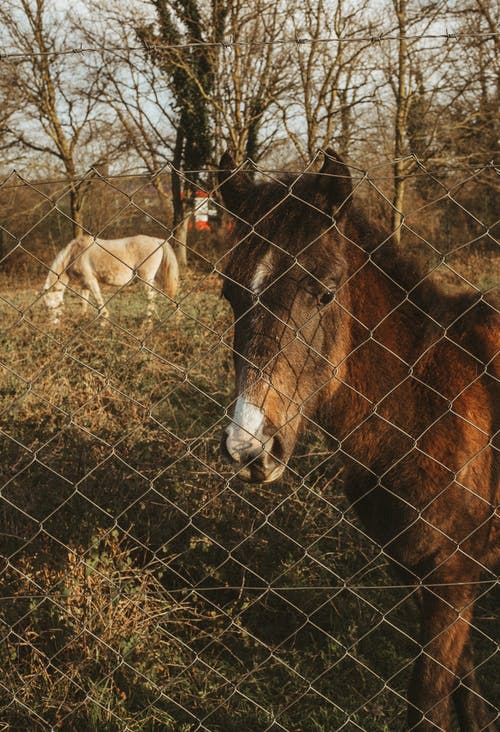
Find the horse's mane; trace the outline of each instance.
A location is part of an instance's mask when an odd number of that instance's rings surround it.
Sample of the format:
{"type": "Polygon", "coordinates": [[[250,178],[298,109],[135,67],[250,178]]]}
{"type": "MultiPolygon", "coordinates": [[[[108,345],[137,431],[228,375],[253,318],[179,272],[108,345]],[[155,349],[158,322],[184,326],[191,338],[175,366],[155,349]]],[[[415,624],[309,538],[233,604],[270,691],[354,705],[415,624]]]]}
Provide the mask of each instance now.
{"type": "MultiPolygon", "coordinates": [[[[498,333],[499,321],[500,297],[492,292],[484,293],[457,274],[451,282],[443,277],[443,268],[439,268],[442,258],[434,251],[428,256],[418,251],[418,246],[412,250],[394,241],[390,231],[379,228],[368,219],[362,210],[354,209],[350,212],[346,226],[346,232],[375,264],[395,283],[401,288],[402,300],[404,305],[403,294],[417,308],[412,310],[415,332],[423,345],[426,338],[420,326],[430,327],[429,334],[433,343],[436,338],[436,330],[425,317],[429,317],[442,328],[442,332],[451,341],[461,345],[465,353],[471,354],[483,365],[488,364],[488,372],[496,375],[494,357],[498,340],[494,334],[498,333]]],[[[453,275],[452,269],[447,273],[453,275]]]]}

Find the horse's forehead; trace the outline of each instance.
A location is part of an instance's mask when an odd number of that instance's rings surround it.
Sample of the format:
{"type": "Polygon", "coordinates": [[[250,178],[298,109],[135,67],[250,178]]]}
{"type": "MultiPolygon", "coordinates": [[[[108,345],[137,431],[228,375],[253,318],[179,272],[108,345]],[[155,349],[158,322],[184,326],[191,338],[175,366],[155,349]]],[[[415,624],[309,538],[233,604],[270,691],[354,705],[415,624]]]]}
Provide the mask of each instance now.
{"type": "Polygon", "coordinates": [[[250,277],[249,288],[254,294],[258,294],[262,291],[263,287],[271,281],[275,273],[276,261],[277,257],[275,252],[270,247],[266,252],[255,258],[250,277]]]}
{"type": "Polygon", "coordinates": [[[286,286],[290,279],[295,281],[297,277],[301,278],[302,274],[314,273],[318,266],[317,257],[313,251],[306,248],[296,256],[280,248],[271,244],[265,247],[243,247],[234,252],[232,260],[226,270],[225,274],[227,278],[241,285],[247,290],[257,295],[270,287],[286,286]]]}
{"type": "Polygon", "coordinates": [[[241,246],[234,254],[225,273],[226,277],[239,284],[252,293],[257,294],[268,284],[272,282],[282,268],[280,264],[280,252],[276,250],[273,246],[257,246],[245,247],[241,246]]]}

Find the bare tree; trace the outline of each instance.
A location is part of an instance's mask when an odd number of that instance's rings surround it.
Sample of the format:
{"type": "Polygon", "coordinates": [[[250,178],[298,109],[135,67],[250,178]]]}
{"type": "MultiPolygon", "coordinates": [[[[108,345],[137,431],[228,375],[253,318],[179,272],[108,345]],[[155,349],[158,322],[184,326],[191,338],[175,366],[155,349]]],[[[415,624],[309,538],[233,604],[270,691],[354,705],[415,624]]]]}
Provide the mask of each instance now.
{"type": "MultiPolygon", "coordinates": [[[[164,84],[170,91],[170,103],[165,109],[166,118],[176,132],[172,153],[172,196],[176,237],[179,241],[178,251],[182,263],[187,219],[186,211],[191,196],[203,176],[202,172],[219,159],[222,147],[231,147],[238,162],[249,157],[257,161],[270,144],[278,126],[271,124],[270,110],[284,85],[289,85],[289,71],[282,46],[277,41],[287,4],[261,0],[226,2],[222,0],[208,4],[202,2],[159,0],[153,4],[157,15],[157,23],[136,23],[147,55],[159,71],[164,84]]],[[[210,174],[205,172],[206,181],[209,185],[210,174]]]]}
{"type": "Polygon", "coordinates": [[[2,152],[2,164],[5,166],[16,159],[9,160],[9,156],[16,154],[11,150],[16,144],[9,132],[11,121],[18,108],[18,100],[15,93],[16,85],[16,70],[14,64],[7,59],[0,60],[0,149],[2,152]]]}
{"type": "Polygon", "coordinates": [[[364,52],[370,45],[369,20],[366,12],[368,2],[351,3],[346,0],[305,0],[297,5],[290,19],[291,35],[295,40],[291,50],[291,67],[297,70],[293,77],[293,85],[287,98],[278,100],[283,125],[299,156],[304,161],[310,160],[318,150],[333,142],[342,155],[348,155],[354,129],[354,114],[356,106],[365,102],[371,93],[365,72],[361,67],[364,52]],[[363,39],[356,42],[356,37],[363,39]]]}
{"type": "Polygon", "coordinates": [[[394,159],[393,163],[394,183],[394,190],[392,202],[392,215],[391,226],[395,240],[400,241],[401,227],[403,219],[403,202],[405,183],[404,175],[407,169],[404,158],[405,148],[405,136],[410,105],[410,96],[408,90],[408,79],[409,67],[407,33],[408,20],[407,15],[407,0],[392,0],[397,20],[397,30],[399,35],[398,44],[396,80],[394,86],[396,105],[394,127],[394,159]]]}
{"type": "MultiPolygon", "coordinates": [[[[217,126],[233,151],[237,162],[249,157],[256,163],[273,145],[279,132],[276,116],[276,105],[291,89],[293,78],[292,59],[289,45],[280,42],[294,9],[293,3],[256,0],[249,2],[238,0],[228,4],[224,38],[227,43],[218,50],[218,69],[217,84],[212,104],[217,126]]],[[[217,158],[221,150],[216,150],[217,158]]]]}
{"type": "Polygon", "coordinates": [[[468,0],[453,8],[452,18],[456,39],[453,44],[451,61],[447,75],[447,89],[440,99],[439,112],[442,161],[450,161],[457,170],[453,178],[456,183],[473,173],[475,186],[468,186],[466,204],[476,212],[476,222],[470,216],[467,223],[471,228],[471,235],[484,234],[494,236],[498,231],[498,211],[500,200],[500,185],[495,164],[498,160],[500,144],[500,124],[499,120],[500,96],[500,39],[498,32],[500,21],[500,6],[491,0],[468,0]]]}
{"type": "Polygon", "coordinates": [[[140,22],[136,24],[136,32],[143,43],[147,57],[159,70],[171,95],[171,107],[175,112],[175,141],[173,146],[171,183],[174,225],[178,242],[177,252],[180,264],[187,264],[187,250],[186,246],[190,199],[199,181],[201,172],[209,160],[212,144],[207,97],[213,88],[214,80],[214,70],[209,47],[206,43],[206,32],[218,25],[218,18],[223,11],[219,3],[212,3],[208,19],[204,17],[201,3],[196,0],[180,0],[176,3],[158,0],[154,3],[157,19],[156,23],[140,22]]]}
{"type": "MultiPolygon", "coordinates": [[[[272,123],[270,111],[275,103],[290,86],[290,56],[287,47],[279,41],[281,30],[290,12],[288,3],[268,0],[235,0],[231,2],[215,2],[210,4],[162,2],[155,5],[162,8],[163,33],[150,36],[149,41],[155,44],[156,60],[178,86],[181,81],[184,99],[192,99],[191,108],[197,109],[199,135],[205,129],[202,115],[207,113],[210,133],[218,142],[223,138],[232,149],[238,162],[248,157],[256,160],[263,154],[276,133],[277,125],[272,123]],[[192,25],[196,6],[196,29],[192,25]],[[183,15],[178,14],[181,6],[185,9],[183,15]],[[189,22],[186,14],[189,10],[189,22]]],[[[220,146],[212,151],[213,160],[219,159],[220,146]]],[[[179,94],[175,91],[176,102],[182,112],[179,94]]]]}
{"type": "Polygon", "coordinates": [[[443,44],[438,32],[446,18],[445,3],[414,3],[407,0],[392,0],[393,14],[389,17],[385,29],[390,41],[379,45],[383,58],[378,62],[386,81],[382,95],[387,87],[392,92],[392,99],[378,97],[379,127],[387,126],[387,119],[393,117],[391,146],[393,187],[392,194],[391,226],[394,240],[400,242],[404,218],[404,204],[406,185],[409,178],[417,169],[419,163],[437,162],[442,144],[441,136],[442,128],[439,112],[439,104],[447,84],[447,72],[452,54],[453,44],[443,44]]]}
{"type": "Polygon", "coordinates": [[[488,0],[470,0],[454,12],[457,40],[454,46],[453,66],[450,70],[448,82],[450,91],[445,100],[441,110],[442,115],[446,108],[451,112],[450,116],[445,115],[443,119],[449,124],[449,139],[455,142],[456,152],[473,162],[489,161],[498,153],[499,137],[498,111],[500,104],[500,40],[498,32],[500,21],[500,10],[498,5],[488,0]]]}
{"type": "Polygon", "coordinates": [[[69,30],[68,20],[63,12],[57,10],[46,0],[6,0],[0,7],[0,17],[4,46],[13,54],[15,85],[13,89],[18,107],[17,113],[10,117],[5,127],[10,144],[35,153],[41,153],[56,160],[65,172],[69,186],[70,212],[75,235],[82,230],[82,211],[84,192],[78,172],[83,160],[85,146],[94,134],[93,122],[97,123],[96,111],[98,104],[99,77],[89,78],[84,74],[76,56],[67,52],[73,46],[67,45],[69,30]]]}
{"type": "Polygon", "coordinates": [[[172,97],[161,70],[146,55],[137,35],[137,27],[145,21],[135,7],[128,15],[122,5],[109,0],[98,0],[91,4],[93,21],[92,26],[88,26],[83,30],[88,43],[95,43],[97,38],[102,50],[97,60],[101,67],[102,89],[99,89],[100,101],[112,111],[114,122],[115,145],[123,152],[132,153],[134,166],[138,164],[146,171],[157,194],[163,211],[170,210],[170,188],[166,183],[166,177],[163,172],[170,172],[170,162],[174,153],[176,137],[176,115],[172,102],[172,97]]]}

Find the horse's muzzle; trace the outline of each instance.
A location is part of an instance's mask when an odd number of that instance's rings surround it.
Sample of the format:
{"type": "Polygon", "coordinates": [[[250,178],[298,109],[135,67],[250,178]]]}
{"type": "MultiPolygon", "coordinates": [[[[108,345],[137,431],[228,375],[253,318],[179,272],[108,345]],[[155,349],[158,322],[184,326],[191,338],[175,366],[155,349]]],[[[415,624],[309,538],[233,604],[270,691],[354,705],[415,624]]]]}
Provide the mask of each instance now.
{"type": "Polygon", "coordinates": [[[264,442],[249,435],[235,439],[229,433],[229,429],[225,429],[221,438],[220,451],[224,460],[232,465],[238,477],[247,482],[256,483],[271,483],[279,480],[286,466],[277,456],[282,449],[278,435],[268,437],[264,442]]]}

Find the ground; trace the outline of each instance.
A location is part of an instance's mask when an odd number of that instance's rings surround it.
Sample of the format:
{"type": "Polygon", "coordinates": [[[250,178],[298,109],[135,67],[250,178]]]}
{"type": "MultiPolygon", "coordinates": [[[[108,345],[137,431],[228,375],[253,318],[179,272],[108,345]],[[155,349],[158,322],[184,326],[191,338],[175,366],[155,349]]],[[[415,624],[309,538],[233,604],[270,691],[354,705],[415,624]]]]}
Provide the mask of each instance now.
{"type": "MultiPolygon", "coordinates": [[[[306,434],[284,480],[275,486],[248,486],[233,478],[218,456],[218,443],[233,395],[230,314],[220,295],[219,276],[197,268],[183,274],[178,312],[161,296],[155,322],[144,322],[144,295],[135,285],[110,301],[111,323],[103,328],[94,310],[82,317],[77,296],[68,296],[66,317],[59,327],[51,326],[37,294],[38,280],[10,273],[2,280],[0,408],[1,492],[1,552],[4,557],[0,620],[4,641],[1,646],[0,719],[6,730],[153,730],[229,732],[357,730],[392,731],[404,727],[406,686],[412,659],[419,653],[417,619],[409,587],[399,587],[383,553],[365,537],[342,492],[342,467],[336,455],[329,455],[317,433],[306,434]]],[[[500,691],[496,646],[495,595],[486,583],[474,624],[484,698],[497,705],[500,691]]]]}

